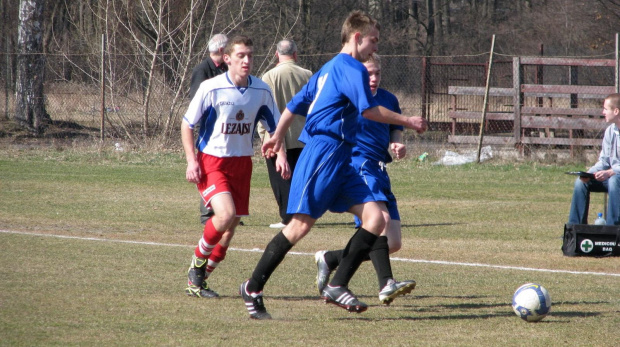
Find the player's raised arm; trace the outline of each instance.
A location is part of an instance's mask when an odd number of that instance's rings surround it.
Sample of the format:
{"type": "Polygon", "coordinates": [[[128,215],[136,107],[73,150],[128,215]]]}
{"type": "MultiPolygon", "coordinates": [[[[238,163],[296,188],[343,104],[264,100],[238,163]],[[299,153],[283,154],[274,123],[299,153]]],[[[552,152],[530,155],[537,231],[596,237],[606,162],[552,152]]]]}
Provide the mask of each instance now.
{"type": "Polygon", "coordinates": [[[368,109],[362,112],[362,116],[371,120],[383,123],[386,123],[400,125],[416,130],[420,134],[426,131],[428,125],[426,119],[418,116],[408,117],[389,110],[382,106],[377,106],[368,109]]]}

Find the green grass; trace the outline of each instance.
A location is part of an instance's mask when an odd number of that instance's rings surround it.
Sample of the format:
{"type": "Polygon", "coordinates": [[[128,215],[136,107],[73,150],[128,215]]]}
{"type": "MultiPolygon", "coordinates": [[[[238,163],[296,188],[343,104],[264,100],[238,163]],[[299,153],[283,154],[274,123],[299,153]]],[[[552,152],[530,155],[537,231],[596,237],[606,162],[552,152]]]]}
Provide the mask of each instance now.
{"type": "MultiPolygon", "coordinates": [[[[604,346],[620,345],[620,258],[570,258],[562,256],[560,235],[568,214],[573,178],[562,173],[585,165],[551,166],[529,163],[496,163],[443,167],[406,160],[389,166],[402,217],[404,245],[392,267],[397,278],[417,280],[417,290],[386,307],[378,305],[376,277],[370,264],[363,264],[351,283],[352,290],[371,306],[365,314],[351,314],[321,302],[314,287],[315,266],[311,255],[318,250],[344,246],[353,231],[350,215],[326,214],[278,268],[265,288],[265,304],[275,320],[263,322],[251,321],[237,293],[238,285],[251,273],[261,253],[246,250],[262,249],[277,231],[266,227],[279,219],[263,163],[255,157],[250,214],[242,221],[227,257],[210,279],[210,285],[223,296],[216,300],[200,300],[186,297],[183,292],[189,258],[201,232],[198,222],[198,197],[194,186],[184,181],[185,164],[181,152],[155,153],[127,152],[120,156],[105,151],[53,150],[8,150],[0,153],[0,230],[0,250],[0,346],[143,345],[205,345],[228,346],[251,345],[377,346],[444,345],[466,346],[529,345],[543,346],[560,345],[604,346]],[[513,291],[525,282],[539,282],[551,292],[553,312],[540,323],[525,323],[513,314],[510,304],[513,291]],[[517,267],[572,271],[577,273],[523,270],[517,267]],[[466,266],[462,263],[491,265],[496,267],[466,266]]],[[[591,216],[602,209],[602,195],[593,195],[591,216]]]]}

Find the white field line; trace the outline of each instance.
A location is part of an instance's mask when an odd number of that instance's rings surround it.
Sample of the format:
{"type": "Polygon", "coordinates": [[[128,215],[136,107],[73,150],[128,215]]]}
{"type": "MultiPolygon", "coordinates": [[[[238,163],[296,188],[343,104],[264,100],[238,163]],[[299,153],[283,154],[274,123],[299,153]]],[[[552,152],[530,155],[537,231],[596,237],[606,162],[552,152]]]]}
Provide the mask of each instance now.
{"type": "MultiPolygon", "coordinates": [[[[620,277],[620,273],[591,272],[583,271],[560,270],[554,269],[531,268],[525,267],[497,265],[478,263],[455,262],[449,261],[415,259],[392,257],[391,261],[397,261],[413,263],[423,263],[441,265],[476,267],[481,267],[506,270],[512,270],[570,274],[579,275],[592,275],[601,276],[620,277]]],[[[193,248],[195,245],[174,244],[142,241],[117,240],[91,237],[83,237],[62,235],[25,232],[0,229],[0,233],[26,235],[44,237],[48,237],[104,242],[121,243],[172,247],[178,247],[193,248]]],[[[248,249],[236,248],[230,247],[229,250],[243,252],[251,252],[262,253],[264,250],[258,248],[248,249]]],[[[307,256],[314,256],[314,253],[298,252],[291,251],[287,254],[307,256]]]]}

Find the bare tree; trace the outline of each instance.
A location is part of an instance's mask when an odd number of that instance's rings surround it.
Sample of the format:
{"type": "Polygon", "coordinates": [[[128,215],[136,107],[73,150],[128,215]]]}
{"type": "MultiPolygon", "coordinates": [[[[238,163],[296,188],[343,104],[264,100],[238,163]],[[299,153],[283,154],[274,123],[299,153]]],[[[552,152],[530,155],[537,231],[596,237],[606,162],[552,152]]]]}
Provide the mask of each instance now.
{"type": "Polygon", "coordinates": [[[44,131],[47,118],[44,103],[44,93],[43,89],[45,65],[45,57],[43,53],[42,37],[43,19],[43,8],[44,0],[21,0],[19,11],[18,52],[16,87],[16,100],[15,121],[26,129],[40,136],[44,131]]]}

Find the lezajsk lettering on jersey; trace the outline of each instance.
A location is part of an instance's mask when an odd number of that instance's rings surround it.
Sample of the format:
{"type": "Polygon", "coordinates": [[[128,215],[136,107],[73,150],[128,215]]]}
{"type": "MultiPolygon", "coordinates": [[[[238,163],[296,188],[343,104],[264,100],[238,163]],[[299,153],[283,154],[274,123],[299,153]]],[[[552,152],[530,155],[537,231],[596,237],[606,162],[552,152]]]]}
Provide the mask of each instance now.
{"type": "Polygon", "coordinates": [[[240,123],[223,123],[222,126],[221,133],[226,134],[237,134],[242,135],[250,133],[251,123],[241,123],[245,116],[242,110],[238,110],[240,111],[235,115],[235,119],[240,123]]]}

